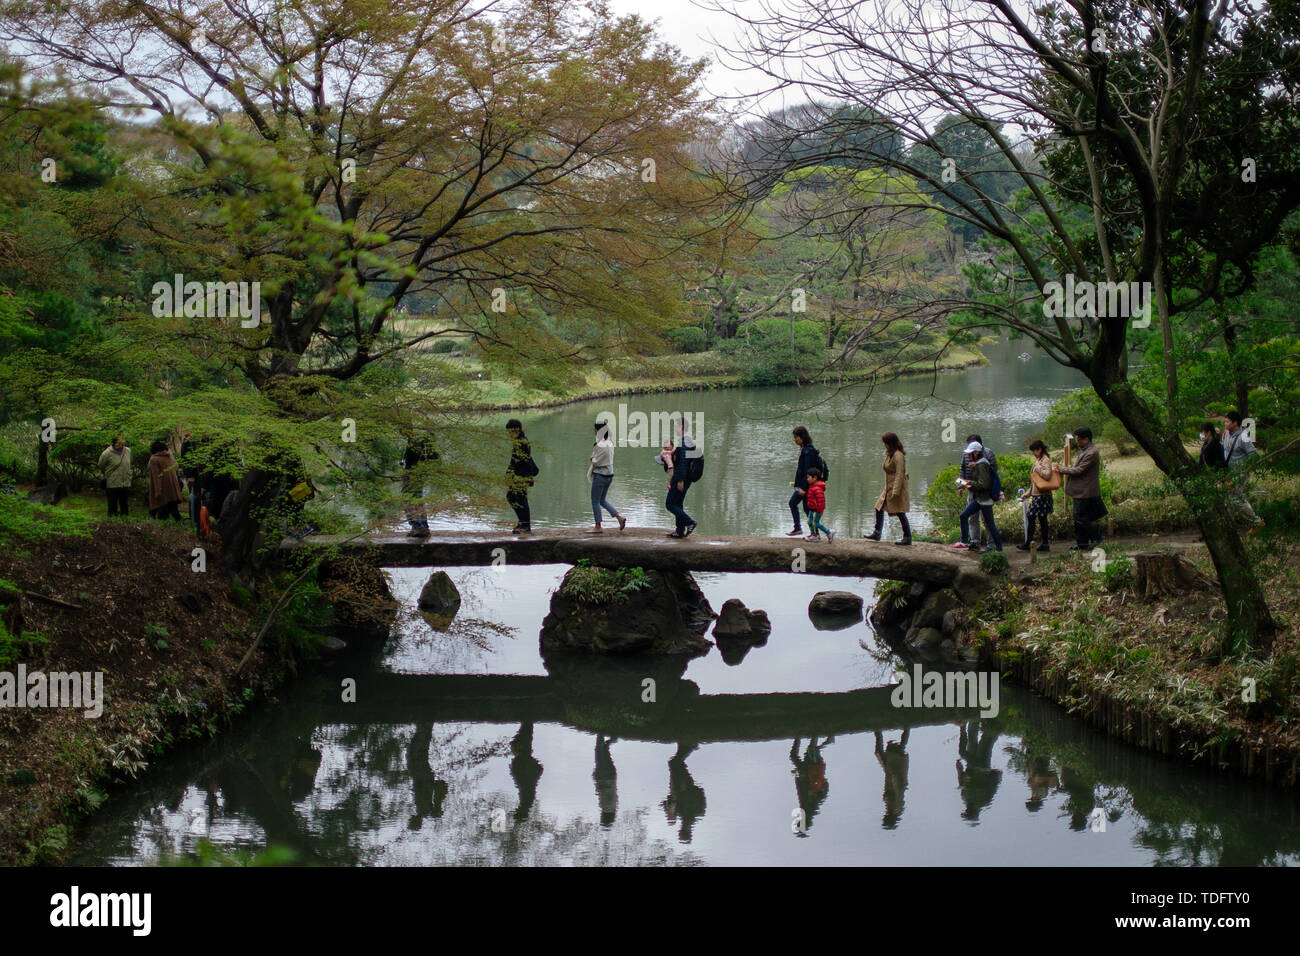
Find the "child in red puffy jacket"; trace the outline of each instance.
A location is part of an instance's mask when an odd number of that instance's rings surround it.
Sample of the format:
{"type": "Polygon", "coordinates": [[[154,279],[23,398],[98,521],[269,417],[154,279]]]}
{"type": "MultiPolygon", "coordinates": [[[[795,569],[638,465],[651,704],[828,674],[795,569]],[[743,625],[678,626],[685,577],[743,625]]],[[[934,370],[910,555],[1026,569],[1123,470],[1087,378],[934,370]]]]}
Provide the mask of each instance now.
{"type": "Polygon", "coordinates": [[[805,540],[813,541],[820,540],[819,532],[825,532],[828,542],[833,541],[834,532],[824,526],[820,520],[825,508],[825,482],[821,477],[819,469],[812,468],[807,471],[808,481],[806,504],[812,533],[806,536],[805,540]]]}

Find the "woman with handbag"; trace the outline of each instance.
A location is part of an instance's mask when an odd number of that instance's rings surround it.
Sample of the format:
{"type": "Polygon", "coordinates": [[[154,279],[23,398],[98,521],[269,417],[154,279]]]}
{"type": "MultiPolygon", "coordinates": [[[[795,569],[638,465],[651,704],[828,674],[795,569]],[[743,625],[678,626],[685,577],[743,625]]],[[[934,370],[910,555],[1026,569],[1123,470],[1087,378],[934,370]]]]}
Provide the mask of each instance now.
{"type": "Polygon", "coordinates": [[[1053,470],[1052,461],[1044,443],[1037,439],[1031,444],[1029,449],[1036,459],[1030,470],[1031,488],[1020,496],[1026,510],[1025,541],[1016,548],[1025,551],[1030,550],[1035,520],[1041,529],[1041,541],[1038,548],[1040,552],[1049,551],[1048,517],[1053,511],[1053,492],[1062,486],[1061,474],[1053,470]]]}

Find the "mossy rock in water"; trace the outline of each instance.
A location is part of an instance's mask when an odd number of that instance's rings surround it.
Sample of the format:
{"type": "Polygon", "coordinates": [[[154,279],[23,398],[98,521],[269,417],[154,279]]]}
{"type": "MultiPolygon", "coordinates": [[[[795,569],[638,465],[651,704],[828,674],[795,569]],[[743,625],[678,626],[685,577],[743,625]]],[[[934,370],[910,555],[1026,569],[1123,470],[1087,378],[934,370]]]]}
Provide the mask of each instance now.
{"type": "Polygon", "coordinates": [[[619,589],[616,595],[611,590],[591,588],[593,568],[577,567],[570,570],[554,595],[539,638],[542,655],[566,652],[605,654],[684,654],[695,656],[707,652],[712,645],[703,635],[715,615],[692,576],[686,572],[647,571],[639,575],[644,584],[630,590],[619,589]]]}
{"type": "Polygon", "coordinates": [[[651,580],[641,567],[623,568],[608,568],[591,565],[587,559],[583,559],[567,573],[561,583],[559,591],[563,596],[582,604],[598,606],[626,602],[634,593],[651,588],[651,580]]]}

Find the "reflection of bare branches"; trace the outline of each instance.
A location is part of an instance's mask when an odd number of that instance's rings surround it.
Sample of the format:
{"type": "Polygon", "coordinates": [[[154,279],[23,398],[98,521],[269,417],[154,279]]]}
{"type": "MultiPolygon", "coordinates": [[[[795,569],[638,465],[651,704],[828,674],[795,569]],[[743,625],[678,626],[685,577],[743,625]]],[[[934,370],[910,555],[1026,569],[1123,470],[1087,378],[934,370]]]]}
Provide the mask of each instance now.
{"type": "Polygon", "coordinates": [[[464,641],[484,651],[495,653],[494,638],[515,639],[518,628],[483,618],[459,617],[441,620],[437,615],[405,607],[400,610],[398,618],[403,639],[418,647],[431,644],[435,642],[464,641]]]}

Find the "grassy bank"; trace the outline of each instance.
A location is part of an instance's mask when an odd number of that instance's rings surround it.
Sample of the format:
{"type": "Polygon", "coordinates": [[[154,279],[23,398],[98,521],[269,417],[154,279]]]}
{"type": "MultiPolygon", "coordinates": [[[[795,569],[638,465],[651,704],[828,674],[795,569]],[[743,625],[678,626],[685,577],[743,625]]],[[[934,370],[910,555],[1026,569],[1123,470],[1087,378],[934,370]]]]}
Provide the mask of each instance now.
{"type": "Polygon", "coordinates": [[[187,739],[215,734],[251,702],[292,672],[298,660],[314,652],[313,609],[293,602],[276,620],[242,671],[237,670],[276,595],[273,582],[256,598],[215,571],[216,552],[209,552],[207,573],[192,571],[194,537],[187,526],[144,520],[90,518],[81,507],[43,508],[0,494],[0,586],[22,595],[19,621],[10,615],[0,630],[0,671],[14,672],[20,663],[30,672],[102,672],[104,696],[103,716],[87,718],[81,708],[0,709],[0,865],[57,863],[67,849],[76,821],[102,804],[113,787],[137,777],[150,762],[187,739]]]}
{"type": "MultiPolygon", "coordinates": [[[[483,411],[544,408],[603,398],[674,391],[707,390],[751,386],[737,357],[710,350],[695,353],[645,357],[613,363],[608,368],[591,370],[579,379],[555,382],[539,372],[537,378],[515,379],[492,378],[492,373],[476,357],[462,356],[441,359],[470,388],[470,409],[483,411]]],[[[939,364],[917,357],[905,359],[889,368],[889,374],[922,374],[966,368],[988,363],[977,347],[950,347],[939,364]]],[[[880,376],[874,361],[863,360],[845,369],[818,373],[774,384],[839,385],[869,381],[880,376]]]]}
{"type": "Polygon", "coordinates": [[[1110,553],[1109,568],[1095,571],[1088,556],[1047,556],[1038,568],[1007,578],[967,614],[967,640],[1004,673],[1029,685],[1090,723],[1138,746],[1240,772],[1286,786],[1296,786],[1300,769],[1300,543],[1265,535],[1250,541],[1281,631],[1269,656],[1259,659],[1238,649],[1223,654],[1224,609],[1207,554],[1202,548],[1183,552],[1207,581],[1203,588],[1143,601],[1135,589],[1131,561],[1110,553]]]}

